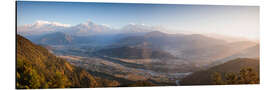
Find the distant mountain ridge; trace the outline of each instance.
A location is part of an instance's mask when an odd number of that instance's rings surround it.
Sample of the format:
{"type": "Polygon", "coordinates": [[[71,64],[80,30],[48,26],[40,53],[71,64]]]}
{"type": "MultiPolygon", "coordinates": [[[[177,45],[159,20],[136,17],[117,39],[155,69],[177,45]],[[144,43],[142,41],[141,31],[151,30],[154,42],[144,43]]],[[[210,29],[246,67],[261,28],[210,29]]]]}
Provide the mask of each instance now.
{"type": "MultiPolygon", "coordinates": [[[[153,29],[153,27],[149,27],[144,25],[130,25],[130,27],[138,27],[139,32],[122,32],[97,34],[82,36],[73,35],[66,32],[55,32],[38,36],[28,38],[37,44],[48,45],[61,45],[63,46],[68,45],[72,45],[76,47],[81,48],[78,46],[82,45],[86,48],[90,48],[92,50],[88,52],[97,52],[101,54],[108,55],[112,55],[113,57],[130,58],[132,57],[140,59],[149,58],[156,59],[160,59],[161,56],[154,56],[156,55],[165,55],[164,60],[167,56],[167,59],[175,59],[184,60],[188,62],[193,64],[198,67],[204,67],[211,64],[221,61],[222,62],[226,61],[225,58],[230,57],[233,59],[244,55],[236,54],[241,52],[244,53],[248,53],[253,52],[246,49],[258,44],[250,41],[228,42],[224,40],[217,39],[209,37],[199,34],[170,34],[161,32],[153,29]],[[126,51],[129,52],[134,51],[134,53],[123,53],[118,51],[123,51],[124,48],[131,51],[126,51]],[[111,50],[120,53],[114,53],[110,54],[111,50]],[[128,49],[125,47],[135,47],[128,49]],[[98,51],[92,51],[96,49],[98,51]],[[148,52],[147,54],[145,53],[142,52],[148,52]],[[148,57],[143,56],[144,54],[148,57]],[[123,55],[128,55],[124,57],[123,55]]],[[[77,26],[81,26],[85,27],[80,30],[89,30],[95,28],[93,27],[88,27],[95,24],[90,21],[89,22],[81,24],[77,26]]],[[[76,29],[75,29],[72,31],[81,31],[76,29]]],[[[103,30],[106,32],[111,30],[103,30]]],[[[84,53],[87,54],[92,54],[90,53],[84,53]]],[[[100,26],[95,27],[97,28],[100,26]]]]}
{"type": "Polygon", "coordinates": [[[67,33],[61,32],[52,32],[54,33],[50,33],[42,35],[30,36],[26,36],[26,38],[30,39],[32,41],[37,44],[48,45],[71,45],[88,44],[108,44],[113,42],[118,39],[117,35],[111,34],[98,35],[86,36],[80,36],[72,35],[67,33]]]}
{"type": "Polygon", "coordinates": [[[114,48],[102,50],[98,51],[97,54],[105,55],[115,57],[121,58],[134,59],[151,59],[149,58],[156,59],[178,59],[172,55],[171,54],[160,50],[156,51],[149,48],[145,48],[133,47],[120,47],[118,48],[114,48]]]}
{"type": "Polygon", "coordinates": [[[40,43],[41,44],[56,45],[58,45],[61,44],[59,45],[63,44],[61,45],[66,44],[71,44],[74,39],[71,35],[66,34],[59,32],[54,32],[56,33],[52,33],[44,35],[37,39],[36,42],[40,43]]]}
{"type": "MultiPolygon", "coordinates": [[[[180,59],[190,61],[195,63],[199,63],[207,65],[215,61],[216,60],[228,57],[245,49],[256,45],[257,43],[246,41],[239,42],[229,43],[223,40],[216,39],[204,36],[205,35],[195,34],[188,35],[182,34],[167,34],[162,32],[156,31],[151,31],[153,32],[146,33],[142,35],[134,36],[130,36],[124,37],[111,45],[110,47],[130,47],[145,48],[149,48],[153,50],[161,51],[169,53],[173,56],[174,56],[180,59]]],[[[245,51],[248,52],[252,52],[250,51],[245,51]]]]}
{"type": "Polygon", "coordinates": [[[221,59],[222,60],[216,60],[218,61],[211,63],[213,64],[211,64],[206,67],[210,67],[224,63],[236,58],[248,58],[259,59],[260,55],[260,47],[258,43],[257,45],[247,48],[243,50],[232,55],[221,59]]]}
{"type": "Polygon", "coordinates": [[[142,24],[129,24],[119,29],[115,29],[107,25],[103,24],[97,24],[89,20],[87,22],[81,23],[77,25],[72,26],[68,24],[64,24],[56,22],[44,21],[40,20],[38,21],[37,21],[32,24],[27,24],[20,26],[17,27],[17,29],[18,33],[24,36],[38,35],[42,35],[50,33],[58,32],[62,32],[70,35],[79,36],[89,36],[93,35],[112,34],[131,33],[142,33],[160,30],[162,30],[165,28],[153,26],[149,26],[142,24]]]}
{"type": "MultiPolygon", "coordinates": [[[[244,55],[236,54],[241,52],[244,53],[248,53],[252,54],[254,50],[258,50],[260,48],[256,48],[251,51],[246,49],[258,44],[249,41],[245,41],[229,43],[223,40],[207,37],[203,35],[197,34],[186,35],[184,34],[169,34],[158,31],[153,31],[146,33],[138,32],[140,33],[114,34],[110,34],[87,36],[77,36],[71,35],[61,32],[57,32],[44,35],[33,41],[38,44],[49,45],[78,45],[82,44],[90,47],[94,45],[99,46],[101,50],[95,52],[106,55],[123,58],[128,58],[134,57],[133,59],[138,58],[136,59],[153,58],[160,59],[161,56],[156,55],[165,55],[163,59],[167,58],[168,59],[179,59],[188,61],[191,63],[199,63],[203,66],[214,63],[219,60],[222,62],[227,61],[223,58],[229,57],[233,57],[229,59],[237,58],[244,55]],[[123,50],[128,53],[119,52],[123,50]],[[110,53],[113,51],[119,53],[110,53]],[[147,54],[144,56],[142,55],[147,54]]],[[[248,54],[244,56],[249,56],[248,54]]],[[[251,56],[248,58],[252,58],[251,56]]]]}

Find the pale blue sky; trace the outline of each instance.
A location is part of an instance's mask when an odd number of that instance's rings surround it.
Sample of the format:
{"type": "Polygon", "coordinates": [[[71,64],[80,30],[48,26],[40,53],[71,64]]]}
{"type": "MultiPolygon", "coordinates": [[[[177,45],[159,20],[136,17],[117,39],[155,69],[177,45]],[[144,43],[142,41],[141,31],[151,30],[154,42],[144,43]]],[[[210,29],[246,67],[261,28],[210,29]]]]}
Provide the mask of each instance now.
{"type": "Polygon", "coordinates": [[[108,3],[72,2],[41,2],[21,1],[17,1],[17,22],[19,26],[25,24],[29,24],[33,23],[38,20],[52,21],[59,22],[64,24],[68,24],[75,25],[85,22],[90,19],[93,22],[99,24],[106,24],[116,28],[120,28],[127,24],[132,23],[151,25],[157,25],[162,26],[169,29],[170,31],[175,33],[183,31],[198,32],[202,32],[222,34],[232,36],[240,36],[255,39],[259,37],[259,6],[230,6],[196,5],[180,5],[172,4],[174,5],[162,4],[130,4],[108,3]]]}

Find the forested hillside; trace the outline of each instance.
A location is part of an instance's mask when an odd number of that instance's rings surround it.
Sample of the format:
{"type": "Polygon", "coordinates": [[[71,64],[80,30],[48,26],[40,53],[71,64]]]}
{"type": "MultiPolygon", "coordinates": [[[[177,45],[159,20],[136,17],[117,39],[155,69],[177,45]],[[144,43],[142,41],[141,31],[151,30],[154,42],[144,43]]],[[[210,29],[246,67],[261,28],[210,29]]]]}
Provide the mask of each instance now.
{"type": "Polygon", "coordinates": [[[259,82],[259,60],[254,59],[242,58],[237,58],[239,59],[232,60],[223,64],[215,66],[209,69],[201,71],[195,72],[192,74],[182,79],[181,84],[182,85],[203,85],[222,84],[258,84],[259,82]]]}
{"type": "MultiPolygon", "coordinates": [[[[17,35],[17,65],[16,80],[17,78],[16,87],[19,88],[55,88],[76,87],[93,87],[102,86],[102,84],[98,83],[94,77],[85,70],[77,67],[75,67],[64,60],[55,56],[49,52],[48,51],[48,50],[40,46],[34,44],[30,42],[30,41],[19,35],[17,35]]],[[[103,80],[98,80],[101,81],[103,80]]]]}

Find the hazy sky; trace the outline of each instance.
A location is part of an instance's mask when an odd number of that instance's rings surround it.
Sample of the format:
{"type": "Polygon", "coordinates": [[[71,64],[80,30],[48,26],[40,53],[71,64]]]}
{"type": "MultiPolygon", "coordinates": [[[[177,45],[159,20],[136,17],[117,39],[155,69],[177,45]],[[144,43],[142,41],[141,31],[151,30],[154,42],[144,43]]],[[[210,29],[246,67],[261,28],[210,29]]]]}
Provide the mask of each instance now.
{"type": "Polygon", "coordinates": [[[128,24],[133,23],[137,24],[154,25],[162,26],[170,30],[167,32],[175,32],[175,33],[184,31],[202,33],[214,33],[232,36],[239,36],[248,38],[253,39],[259,39],[259,6],[226,6],[192,5],[179,5],[157,4],[129,4],[105,3],[67,2],[31,2],[19,1],[17,4],[17,22],[19,26],[25,24],[29,24],[33,23],[38,20],[52,21],[59,22],[65,24],[76,25],[85,22],[90,19],[93,22],[99,24],[106,24],[111,26],[115,28],[120,28],[128,24]]]}

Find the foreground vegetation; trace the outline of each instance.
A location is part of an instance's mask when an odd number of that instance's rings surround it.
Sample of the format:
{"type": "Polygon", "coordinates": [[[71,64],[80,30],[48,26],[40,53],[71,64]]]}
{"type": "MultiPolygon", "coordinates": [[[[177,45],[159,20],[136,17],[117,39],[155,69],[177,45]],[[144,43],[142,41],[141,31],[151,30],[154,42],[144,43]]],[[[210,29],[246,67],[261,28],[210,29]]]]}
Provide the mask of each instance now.
{"type": "Polygon", "coordinates": [[[259,60],[255,59],[242,58],[238,58],[238,59],[233,60],[226,62],[226,63],[215,66],[208,69],[196,72],[182,79],[181,84],[182,85],[218,85],[237,84],[259,84],[260,79],[259,78],[259,60]]]}
{"type": "Polygon", "coordinates": [[[218,85],[234,84],[259,84],[259,76],[257,72],[256,72],[251,68],[244,68],[239,71],[241,72],[235,73],[227,73],[224,75],[222,75],[221,73],[215,72],[213,75],[213,79],[212,77],[213,83],[213,84],[218,85]]]}
{"type": "Polygon", "coordinates": [[[118,86],[119,84],[117,81],[104,79],[105,78],[100,78],[92,76],[90,73],[83,69],[72,65],[65,60],[57,57],[52,54],[46,49],[40,46],[34,44],[20,35],[17,35],[17,50],[16,81],[16,87],[19,88],[66,88],[71,87],[69,88],[83,87],[87,88],[88,87],[97,87],[114,86],[118,86]]]}

